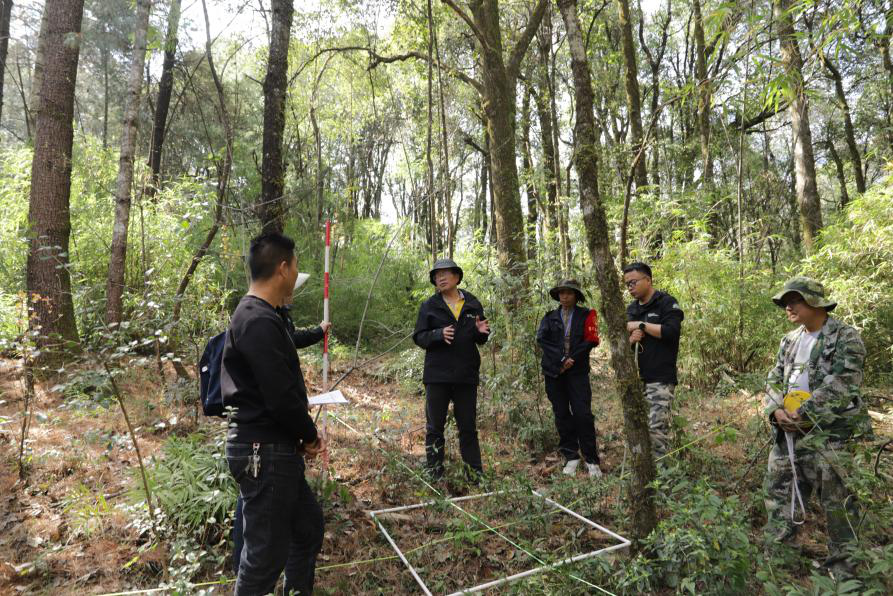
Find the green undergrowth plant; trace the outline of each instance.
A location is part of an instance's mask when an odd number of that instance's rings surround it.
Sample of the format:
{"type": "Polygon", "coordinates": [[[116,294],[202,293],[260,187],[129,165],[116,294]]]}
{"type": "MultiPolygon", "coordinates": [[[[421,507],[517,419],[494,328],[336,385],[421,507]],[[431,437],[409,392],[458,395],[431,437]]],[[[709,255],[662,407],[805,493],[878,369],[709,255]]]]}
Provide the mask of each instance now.
{"type": "Polygon", "coordinates": [[[660,260],[653,263],[655,288],[669,292],[678,300],[686,315],[682,329],[679,357],[681,381],[703,390],[712,390],[722,383],[724,376],[767,369],[773,357],[782,333],[787,330],[783,314],[770,300],[781,280],[767,270],[746,270],[741,275],[735,255],[729,250],[708,247],[705,237],[692,240],[668,243],[660,260]]]}
{"type": "Polygon", "coordinates": [[[818,250],[803,262],[802,272],[821,280],[838,304],[834,314],[859,329],[866,346],[866,379],[869,383],[886,384],[893,382],[893,290],[893,177],[889,177],[882,183],[876,184],[866,193],[853,201],[823,229],[818,250]]]}
{"type": "MultiPolygon", "coordinates": [[[[153,459],[147,469],[148,481],[163,526],[171,536],[183,535],[190,536],[201,544],[212,544],[225,536],[229,529],[236,502],[237,488],[229,472],[224,453],[224,437],[223,433],[197,432],[184,437],[170,436],[166,439],[160,456],[153,459]]],[[[144,498],[139,480],[134,478],[132,495],[135,500],[144,498]]]]}

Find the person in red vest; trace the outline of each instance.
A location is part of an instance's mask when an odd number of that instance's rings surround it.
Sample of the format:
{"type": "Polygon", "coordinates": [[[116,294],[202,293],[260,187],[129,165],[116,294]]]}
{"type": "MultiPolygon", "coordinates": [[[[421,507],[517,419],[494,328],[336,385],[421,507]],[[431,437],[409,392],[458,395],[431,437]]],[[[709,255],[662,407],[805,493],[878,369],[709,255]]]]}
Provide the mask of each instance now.
{"type": "Polygon", "coordinates": [[[563,473],[574,476],[582,455],[585,460],[589,476],[599,479],[602,475],[597,447],[594,419],[591,409],[592,393],[589,379],[590,363],[590,351],[600,343],[596,310],[578,305],[585,301],[585,296],[577,280],[570,279],[561,282],[550,290],[549,295],[560,303],[560,307],[546,313],[541,322],[536,336],[537,342],[542,349],[542,367],[547,395],[551,403],[559,436],[559,450],[566,460],[563,473]]]}

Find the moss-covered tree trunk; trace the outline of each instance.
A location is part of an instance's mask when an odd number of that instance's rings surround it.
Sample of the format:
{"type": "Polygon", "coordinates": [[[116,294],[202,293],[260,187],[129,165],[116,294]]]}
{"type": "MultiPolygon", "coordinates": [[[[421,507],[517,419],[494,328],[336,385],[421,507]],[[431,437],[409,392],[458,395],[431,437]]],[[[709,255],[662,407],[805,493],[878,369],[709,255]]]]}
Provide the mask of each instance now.
{"type": "Polygon", "coordinates": [[[580,200],[589,251],[594,265],[602,301],[603,322],[611,350],[611,362],[623,410],[626,440],[631,456],[632,477],[629,504],[632,513],[634,538],[641,540],[656,527],[654,493],[650,486],[655,477],[648,423],[648,412],[626,331],[626,318],[619,277],[612,254],[605,213],[598,187],[598,170],[597,131],[594,118],[592,82],[575,0],[557,0],[566,26],[574,84],[576,111],[574,164],[579,178],[580,200]]]}
{"type": "Polygon", "coordinates": [[[516,85],[521,62],[548,6],[548,0],[538,0],[526,25],[508,56],[504,56],[500,13],[498,0],[476,0],[470,3],[471,16],[451,0],[444,1],[468,24],[477,39],[481,55],[482,77],[480,92],[486,118],[491,168],[490,185],[493,194],[494,220],[491,224],[496,234],[497,250],[501,270],[526,277],[526,256],[524,248],[524,218],[522,213],[516,157],[516,85]]]}
{"type": "MultiPolygon", "coordinates": [[[[628,0],[616,0],[619,17],[622,50],[625,68],[625,76],[624,80],[628,107],[633,156],[639,151],[643,142],[643,133],[640,92],[637,77],[638,72],[634,40],[632,31],[630,10],[628,0]]],[[[633,173],[637,191],[641,191],[648,183],[646,161],[640,158],[633,173]]]]}

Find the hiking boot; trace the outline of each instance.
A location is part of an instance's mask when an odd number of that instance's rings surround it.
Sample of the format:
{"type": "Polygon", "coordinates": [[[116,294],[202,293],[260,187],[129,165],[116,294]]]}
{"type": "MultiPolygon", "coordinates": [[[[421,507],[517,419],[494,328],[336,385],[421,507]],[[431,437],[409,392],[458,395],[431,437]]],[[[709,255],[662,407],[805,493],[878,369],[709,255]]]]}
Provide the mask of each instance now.
{"type": "Polygon", "coordinates": [[[588,473],[590,478],[598,479],[602,478],[603,474],[598,464],[599,463],[587,463],[588,473]]]}
{"type": "Polygon", "coordinates": [[[580,461],[579,459],[572,459],[567,461],[562,471],[563,474],[571,476],[574,476],[580,461]]]}

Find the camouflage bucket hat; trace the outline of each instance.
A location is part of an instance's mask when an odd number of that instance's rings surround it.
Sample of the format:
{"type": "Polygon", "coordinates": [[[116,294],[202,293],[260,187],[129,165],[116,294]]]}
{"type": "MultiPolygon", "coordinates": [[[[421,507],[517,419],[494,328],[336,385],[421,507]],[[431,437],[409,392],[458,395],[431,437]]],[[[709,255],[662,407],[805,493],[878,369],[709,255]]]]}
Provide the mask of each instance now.
{"type": "Polygon", "coordinates": [[[830,312],[837,306],[837,303],[826,298],[826,291],[823,285],[811,278],[803,276],[797,276],[788,280],[784,285],[781,291],[776,294],[772,297],[773,302],[780,307],[785,308],[783,300],[784,295],[792,292],[800,295],[806,303],[815,308],[824,308],[830,312]]]}
{"type": "Polygon", "coordinates": [[[578,281],[573,279],[570,279],[562,281],[556,286],[549,290],[549,294],[555,301],[559,300],[559,292],[562,290],[571,290],[576,292],[579,304],[585,302],[585,295],[582,290],[578,281]]]}

